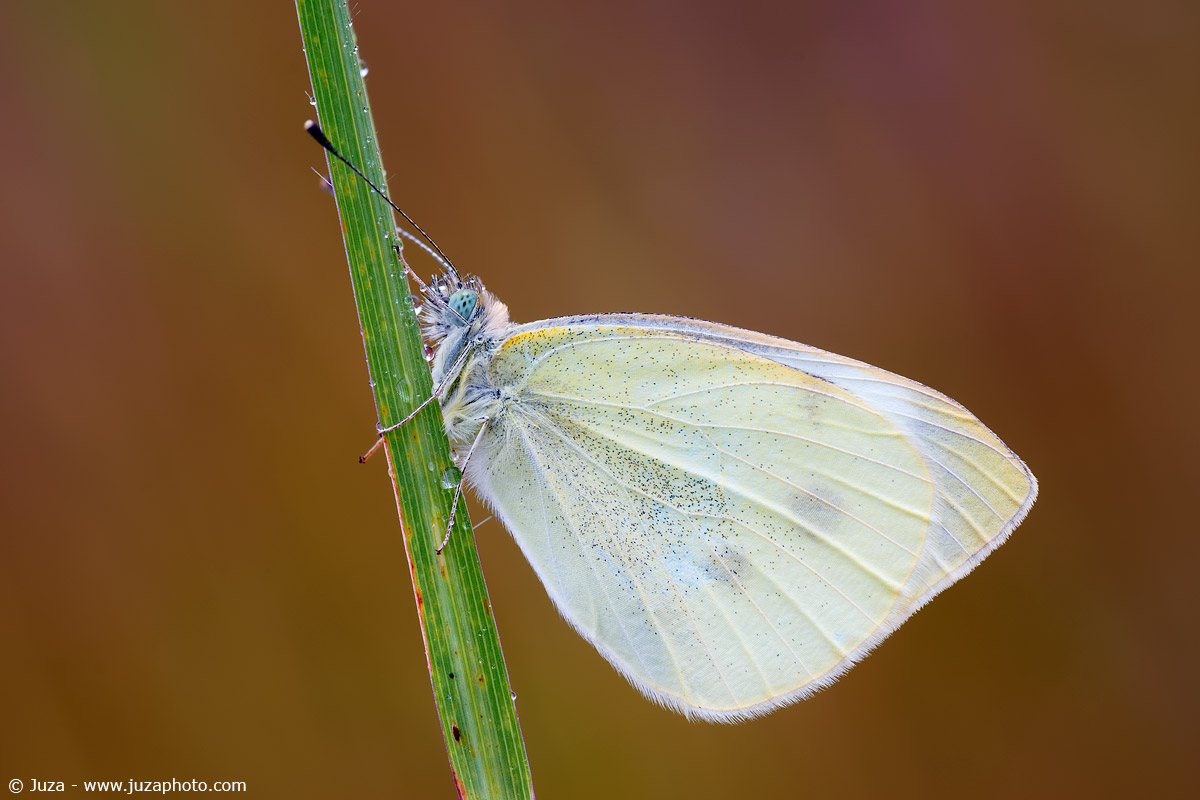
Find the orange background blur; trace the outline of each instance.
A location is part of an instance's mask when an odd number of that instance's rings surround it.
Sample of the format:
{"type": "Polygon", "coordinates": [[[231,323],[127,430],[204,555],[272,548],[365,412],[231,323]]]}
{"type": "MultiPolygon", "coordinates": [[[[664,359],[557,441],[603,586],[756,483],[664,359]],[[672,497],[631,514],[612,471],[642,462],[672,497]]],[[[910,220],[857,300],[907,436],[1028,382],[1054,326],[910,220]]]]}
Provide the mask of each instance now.
{"type": "MultiPolygon", "coordinates": [[[[357,0],[357,26],[392,193],[464,269],[480,274],[519,322],[579,312],[638,310],[684,314],[768,332],[849,355],[928,383],[967,405],[1034,468],[1042,497],[1009,543],[838,683],[810,700],[740,727],[693,724],[644,700],[559,619],[510,537],[493,521],[477,533],[540,797],[1171,796],[1194,786],[1200,747],[1197,652],[1197,295],[1200,290],[1200,4],[1185,2],[559,3],[548,0],[407,4],[357,0]]],[[[398,523],[383,461],[357,466],[376,424],[335,210],[311,169],[325,160],[300,127],[314,110],[293,6],[231,3],[4,3],[0,19],[4,165],[0,227],[0,780],[242,779],[258,797],[452,797],[434,710],[398,523]]]]}

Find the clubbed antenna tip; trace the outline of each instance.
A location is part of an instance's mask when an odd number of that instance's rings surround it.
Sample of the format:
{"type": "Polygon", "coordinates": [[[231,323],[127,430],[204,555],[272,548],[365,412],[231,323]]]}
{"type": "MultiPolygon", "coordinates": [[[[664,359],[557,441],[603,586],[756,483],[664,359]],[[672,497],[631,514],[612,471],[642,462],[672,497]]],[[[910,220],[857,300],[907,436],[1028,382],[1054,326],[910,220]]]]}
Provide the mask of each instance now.
{"type": "Polygon", "coordinates": [[[329,140],[315,121],[307,120],[304,125],[305,129],[316,142],[351,169],[354,173],[364,181],[397,212],[415,228],[432,246],[435,251],[444,259],[450,270],[457,277],[458,273],[452,262],[430,236],[397,205],[357,167],[338,151],[329,140]]]}
{"type": "Polygon", "coordinates": [[[319,124],[312,120],[307,120],[304,125],[306,131],[324,148],[337,155],[336,150],[320,128],[319,124]]]}

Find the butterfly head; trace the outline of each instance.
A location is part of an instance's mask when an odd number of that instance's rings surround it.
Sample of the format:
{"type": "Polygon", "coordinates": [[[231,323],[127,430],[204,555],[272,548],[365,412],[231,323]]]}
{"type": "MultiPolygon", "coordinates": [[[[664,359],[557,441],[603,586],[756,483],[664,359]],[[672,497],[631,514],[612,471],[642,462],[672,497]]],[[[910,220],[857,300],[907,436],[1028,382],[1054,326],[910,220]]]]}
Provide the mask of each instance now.
{"type": "Polygon", "coordinates": [[[492,298],[477,278],[470,276],[463,278],[450,270],[424,286],[424,301],[420,315],[428,338],[436,342],[459,330],[469,328],[484,315],[492,298]]]}
{"type": "Polygon", "coordinates": [[[479,294],[475,289],[463,288],[457,290],[447,298],[447,304],[451,313],[448,318],[449,322],[453,325],[464,327],[468,325],[479,306],[479,294]]]}
{"type": "Polygon", "coordinates": [[[461,277],[451,269],[424,287],[424,301],[421,314],[426,339],[437,347],[439,361],[451,360],[443,366],[448,367],[468,343],[479,344],[481,339],[495,338],[509,324],[507,307],[486,289],[478,278],[471,276],[461,277]]]}

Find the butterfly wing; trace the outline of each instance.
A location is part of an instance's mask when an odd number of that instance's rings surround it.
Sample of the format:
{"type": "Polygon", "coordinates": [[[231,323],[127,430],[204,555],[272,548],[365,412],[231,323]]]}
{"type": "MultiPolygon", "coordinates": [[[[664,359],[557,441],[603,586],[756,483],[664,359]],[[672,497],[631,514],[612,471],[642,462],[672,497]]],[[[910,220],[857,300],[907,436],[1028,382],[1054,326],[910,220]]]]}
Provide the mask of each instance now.
{"type": "Polygon", "coordinates": [[[802,697],[833,680],[936,592],[962,575],[1006,536],[1032,502],[1034,479],[1011,452],[960,406],[925,387],[857,362],[771,337],[697,321],[642,315],[607,315],[546,321],[514,329],[489,366],[490,379],[513,399],[492,426],[468,474],[517,540],[563,616],[636,686],[653,699],[690,715],[716,720],[740,720],[802,697]]]}
{"type": "Polygon", "coordinates": [[[784,339],[703,321],[665,315],[616,315],[605,324],[621,320],[751,352],[806,373],[844,389],[892,421],[920,453],[935,482],[935,508],[922,558],[902,594],[903,601],[893,612],[889,632],[932,597],[964,575],[1004,541],[1025,516],[1037,495],[1037,481],[1029,469],[1008,447],[965,408],[939,392],[917,382],[858,361],[784,339]]]}

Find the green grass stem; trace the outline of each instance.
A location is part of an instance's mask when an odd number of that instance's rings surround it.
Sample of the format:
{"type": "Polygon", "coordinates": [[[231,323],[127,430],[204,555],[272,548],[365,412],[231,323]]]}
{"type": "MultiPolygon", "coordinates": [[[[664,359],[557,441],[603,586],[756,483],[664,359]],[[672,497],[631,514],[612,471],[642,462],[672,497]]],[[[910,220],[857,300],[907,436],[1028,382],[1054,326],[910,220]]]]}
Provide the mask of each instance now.
{"type": "MultiPolygon", "coordinates": [[[[408,424],[384,437],[423,635],[435,702],[457,790],[465,798],[533,798],[531,775],[508,678],[468,515],[461,503],[449,544],[440,555],[435,552],[447,523],[453,491],[444,485],[443,476],[453,465],[437,402],[431,404],[408,424]]],[[[397,423],[433,391],[406,277],[392,248],[396,240],[393,215],[386,203],[339,161],[328,159],[359,316],[369,374],[381,428],[397,423]]],[[[297,0],[297,9],[320,125],[333,144],[380,187],[387,187],[362,74],[356,40],[344,0],[297,0]]]]}

